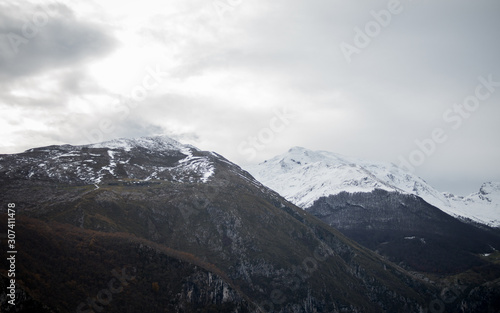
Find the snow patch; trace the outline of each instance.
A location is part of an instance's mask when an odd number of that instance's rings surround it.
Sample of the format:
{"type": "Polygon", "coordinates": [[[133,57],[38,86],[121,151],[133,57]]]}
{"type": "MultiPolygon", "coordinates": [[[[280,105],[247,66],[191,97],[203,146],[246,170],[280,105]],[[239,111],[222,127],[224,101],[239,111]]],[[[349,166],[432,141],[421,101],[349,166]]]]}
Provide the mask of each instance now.
{"type": "Polygon", "coordinates": [[[183,149],[187,147],[197,150],[195,147],[187,145],[182,144],[174,139],[164,136],[154,136],[150,137],[145,137],[130,139],[123,138],[84,146],[82,147],[97,148],[119,149],[121,150],[130,151],[133,149],[143,148],[144,149],[156,151],[163,151],[178,150],[183,149]]]}
{"type": "Polygon", "coordinates": [[[466,197],[462,197],[440,192],[428,184],[421,178],[396,166],[395,164],[369,161],[358,158],[345,156],[325,151],[313,151],[299,147],[294,147],[287,152],[257,165],[249,166],[244,168],[258,180],[270,188],[278,192],[288,200],[305,209],[311,206],[319,198],[346,192],[352,193],[361,192],[371,192],[376,189],[397,192],[419,196],[432,205],[453,216],[467,218],[480,223],[495,227],[500,227],[500,183],[494,182],[483,184],[478,192],[466,197]]]}
{"type": "Polygon", "coordinates": [[[188,172],[193,172],[200,176],[200,182],[206,183],[215,172],[215,169],[212,163],[205,157],[194,156],[192,152],[192,148],[185,147],[180,151],[187,156],[179,162],[179,167],[181,171],[185,173],[188,172]]]}

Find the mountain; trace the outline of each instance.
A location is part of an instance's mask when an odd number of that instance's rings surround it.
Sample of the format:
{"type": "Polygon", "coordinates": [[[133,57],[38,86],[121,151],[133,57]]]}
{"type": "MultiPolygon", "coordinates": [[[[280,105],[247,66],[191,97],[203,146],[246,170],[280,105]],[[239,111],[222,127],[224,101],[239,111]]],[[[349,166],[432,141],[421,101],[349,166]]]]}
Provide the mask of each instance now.
{"type": "Polygon", "coordinates": [[[477,272],[479,268],[492,270],[484,256],[494,253],[500,249],[500,237],[498,233],[466,223],[447,214],[416,196],[377,189],[372,192],[342,193],[318,199],[307,211],[361,244],[386,257],[403,267],[421,272],[443,275],[457,274],[474,268],[477,272]]]}
{"type": "Polygon", "coordinates": [[[483,184],[477,192],[465,197],[454,195],[450,193],[444,193],[444,195],[448,200],[448,206],[443,206],[445,211],[454,215],[467,218],[473,221],[495,227],[500,227],[500,182],[488,182],[483,184]]]}
{"type": "Polygon", "coordinates": [[[441,193],[428,184],[421,178],[390,163],[374,162],[324,151],[313,151],[299,147],[294,147],[284,154],[275,157],[260,164],[246,168],[252,175],[269,187],[278,192],[290,201],[305,209],[311,206],[319,198],[337,194],[341,192],[371,192],[376,189],[416,195],[450,215],[494,227],[500,227],[500,183],[491,182],[483,184],[479,192],[466,197],[462,197],[447,193],[441,193]]]}
{"type": "Polygon", "coordinates": [[[465,199],[441,194],[431,187],[422,179],[391,164],[376,163],[322,151],[312,151],[302,148],[293,148],[286,153],[248,169],[260,181],[329,225],[337,229],[350,238],[409,270],[444,275],[457,274],[475,268],[490,271],[488,263],[483,256],[491,254],[500,249],[500,232],[485,225],[474,225],[449,215],[434,205],[446,202],[468,203],[471,207],[482,202],[494,203],[497,184],[485,184],[478,195],[465,199]]]}
{"type": "MultiPolygon", "coordinates": [[[[325,312],[423,312],[441,297],[441,289],[459,287],[457,280],[433,282],[412,274],[346,237],[341,233],[288,201],[256,180],[249,174],[217,153],[202,151],[192,146],[181,144],[167,137],[148,137],[136,139],[123,139],[85,146],[55,146],[36,148],[14,155],[0,155],[0,203],[15,203],[16,259],[16,308],[6,304],[7,288],[0,291],[0,307],[3,312],[325,312]]],[[[500,293],[500,288],[490,288],[482,282],[470,281],[453,302],[446,302],[446,308],[455,311],[465,305],[472,308],[461,311],[473,313],[476,307],[497,308],[495,300],[500,293]]],[[[7,286],[9,262],[3,250],[0,262],[0,286],[7,286]]],[[[0,218],[0,234],[7,233],[7,217],[4,204],[0,218]]]]}
{"type": "Polygon", "coordinates": [[[182,144],[167,137],[145,137],[134,139],[120,139],[94,144],[79,146],[62,145],[31,149],[20,155],[10,155],[0,156],[0,170],[7,178],[62,182],[72,184],[98,184],[111,179],[135,179],[145,182],[157,179],[179,182],[206,182],[213,173],[213,166],[206,157],[192,155],[200,150],[192,146],[182,144]]]}

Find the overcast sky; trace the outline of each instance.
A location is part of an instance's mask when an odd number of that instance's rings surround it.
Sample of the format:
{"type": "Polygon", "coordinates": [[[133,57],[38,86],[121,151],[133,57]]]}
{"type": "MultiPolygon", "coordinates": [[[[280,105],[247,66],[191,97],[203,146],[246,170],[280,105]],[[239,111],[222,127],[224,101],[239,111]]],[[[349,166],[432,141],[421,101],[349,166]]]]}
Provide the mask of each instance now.
{"type": "Polygon", "coordinates": [[[56,144],[82,144],[114,138],[164,134],[206,150],[216,151],[241,165],[259,162],[298,146],[398,164],[410,168],[438,189],[465,195],[478,190],[483,181],[500,181],[500,2],[496,0],[384,1],[264,0],[74,1],[0,1],[0,153],[17,153],[32,147],[56,144]]]}

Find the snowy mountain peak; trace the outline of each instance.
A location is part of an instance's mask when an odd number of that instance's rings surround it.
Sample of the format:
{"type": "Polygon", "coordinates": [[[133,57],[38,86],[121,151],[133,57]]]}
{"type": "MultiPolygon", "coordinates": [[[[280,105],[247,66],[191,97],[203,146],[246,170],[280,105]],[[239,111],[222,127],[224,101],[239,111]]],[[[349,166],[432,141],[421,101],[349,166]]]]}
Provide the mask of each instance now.
{"type": "Polygon", "coordinates": [[[285,153],[257,165],[246,168],[256,179],[279,193],[290,201],[303,208],[308,208],[319,198],[346,192],[352,193],[359,192],[372,192],[376,189],[415,195],[420,197],[429,203],[452,215],[469,218],[478,222],[491,225],[500,225],[500,183],[487,183],[482,186],[479,193],[466,197],[458,197],[451,194],[444,194],[438,191],[421,178],[396,166],[391,163],[375,162],[324,151],[314,151],[299,147],[293,147],[285,153]],[[485,208],[484,204],[489,204],[490,208],[485,208]]]}
{"type": "Polygon", "coordinates": [[[249,172],[262,182],[280,193],[291,201],[304,208],[311,206],[315,200],[321,197],[339,193],[343,191],[352,192],[370,192],[375,189],[420,194],[433,194],[442,201],[447,201],[445,197],[428,187],[424,180],[405,172],[392,164],[386,163],[369,162],[358,158],[344,156],[326,151],[314,151],[298,147],[294,147],[287,152],[262,163],[248,168],[249,172]]]}
{"type": "Polygon", "coordinates": [[[130,139],[118,139],[94,144],[75,146],[67,145],[43,147],[30,149],[23,153],[16,155],[6,155],[0,157],[0,173],[6,177],[50,180],[59,182],[81,184],[100,184],[108,180],[121,180],[125,179],[139,181],[166,180],[176,182],[207,182],[214,173],[213,154],[201,151],[193,146],[181,144],[177,141],[165,136],[155,136],[130,139]]]}
{"type": "Polygon", "coordinates": [[[496,197],[500,196],[500,182],[487,182],[482,185],[479,192],[482,195],[487,196],[491,196],[496,197]]]}
{"type": "Polygon", "coordinates": [[[458,196],[448,193],[446,195],[455,214],[457,215],[466,217],[478,222],[493,226],[500,227],[500,182],[487,182],[481,186],[478,192],[473,193],[466,197],[458,196]]]}
{"type": "Polygon", "coordinates": [[[290,148],[288,152],[289,153],[301,153],[305,151],[306,150],[308,150],[304,148],[299,146],[295,146],[295,147],[290,148]]]}
{"type": "Polygon", "coordinates": [[[94,148],[101,148],[118,149],[122,149],[126,151],[129,151],[134,148],[142,148],[150,150],[158,151],[179,150],[189,148],[199,150],[193,146],[181,144],[181,143],[169,137],[165,136],[152,136],[148,137],[132,138],[133,139],[125,138],[121,138],[94,144],[86,145],[83,147],[94,148]]]}
{"type": "Polygon", "coordinates": [[[333,165],[337,166],[346,165],[350,163],[345,157],[341,157],[340,155],[329,152],[323,151],[314,151],[299,147],[294,147],[284,154],[277,156],[274,158],[265,162],[266,163],[272,163],[278,161],[284,163],[296,164],[295,167],[302,167],[313,164],[317,163],[321,163],[325,165],[333,165]]]}

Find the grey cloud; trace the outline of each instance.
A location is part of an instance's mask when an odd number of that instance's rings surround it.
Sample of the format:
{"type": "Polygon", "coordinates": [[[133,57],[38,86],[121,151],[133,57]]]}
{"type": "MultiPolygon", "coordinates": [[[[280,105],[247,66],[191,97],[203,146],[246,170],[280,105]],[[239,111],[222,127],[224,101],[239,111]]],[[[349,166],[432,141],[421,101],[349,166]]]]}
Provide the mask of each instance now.
{"type": "Polygon", "coordinates": [[[39,82],[39,78],[29,76],[20,78],[7,84],[0,84],[0,100],[6,105],[12,107],[35,108],[42,108],[45,110],[64,110],[69,100],[73,97],[79,97],[87,95],[106,95],[111,96],[108,92],[98,85],[89,77],[81,65],[75,65],[75,67],[52,72],[50,79],[56,87],[54,90],[42,92],[37,97],[29,95],[15,95],[10,92],[13,89],[19,88],[23,89],[27,86],[36,86],[39,82]]]}
{"type": "MultiPolygon", "coordinates": [[[[150,40],[175,53],[168,54],[168,63],[178,65],[168,76],[178,82],[190,83],[190,79],[202,76],[208,80],[212,72],[237,79],[227,81],[235,88],[255,88],[257,102],[270,94],[269,109],[248,107],[249,99],[240,99],[237,91],[233,98],[223,97],[224,104],[219,102],[220,92],[201,96],[176,94],[152,95],[123,119],[110,107],[92,115],[74,116],[57,113],[57,107],[50,110],[59,118],[53,120],[49,138],[69,142],[88,143],[84,133],[97,129],[99,120],[110,119],[115,127],[114,131],[103,135],[103,139],[161,133],[183,138],[206,149],[214,150],[239,163],[248,162],[237,150],[238,143],[256,134],[269,123],[273,108],[293,102],[295,107],[303,103],[302,114],[259,153],[258,160],[269,157],[296,145],[396,163],[400,155],[406,157],[416,147],[414,140],[428,138],[435,127],[444,127],[451,138],[436,150],[416,172],[440,189],[453,191],[476,190],[479,181],[500,179],[499,165],[500,149],[498,145],[500,87],[456,133],[441,118],[445,111],[474,92],[479,76],[493,75],[495,81],[500,81],[500,43],[498,39],[500,2],[494,0],[464,1],[420,1],[400,0],[405,9],[365,48],[348,64],[340,49],[340,42],[352,43],[355,27],[363,28],[373,18],[369,11],[387,8],[388,0],[366,1],[243,1],[222,22],[214,11],[204,15],[197,11],[202,5],[193,5],[192,9],[176,15],[154,15],[147,27],[138,30],[146,43],[150,40]],[[471,165],[478,153],[489,156],[471,165]],[[330,95],[339,92],[339,98],[330,95]],[[265,89],[264,95],[256,93],[265,89]]],[[[59,95],[53,94],[39,101],[65,103],[68,97],[92,93],[106,93],[84,77],[86,59],[102,55],[112,49],[115,44],[107,29],[74,19],[71,9],[58,13],[24,48],[16,57],[21,64],[17,67],[0,58],[0,95],[4,99],[9,99],[7,81],[15,79],[17,84],[30,84],[29,75],[77,65],[74,71],[62,71],[52,77],[60,83],[59,95]]],[[[17,29],[20,25],[19,15],[1,9],[0,33],[17,29]]],[[[17,99],[10,100],[32,105],[36,99],[17,99]]],[[[254,89],[245,91],[251,96],[254,89]]]]}
{"type": "Polygon", "coordinates": [[[19,78],[25,77],[39,73],[45,70],[51,70],[63,67],[74,67],[88,59],[100,56],[108,52],[116,46],[116,40],[109,34],[108,30],[76,18],[69,7],[59,4],[57,8],[39,7],[23,8],[16,6],[3,6],[0,12],[0,20],[4,21],[0,25],[0,42],[3,52],[0,56],[0,81],[6,83],[11,82],[19,78]]]}

